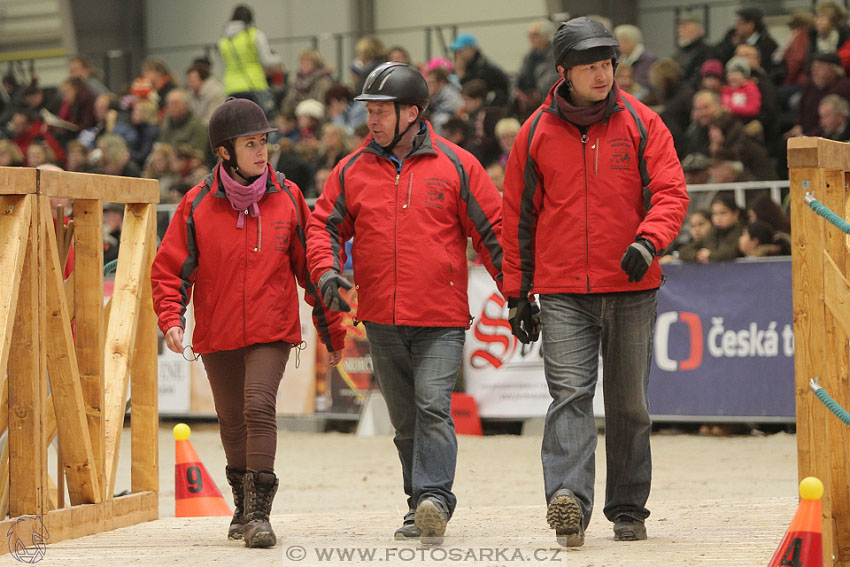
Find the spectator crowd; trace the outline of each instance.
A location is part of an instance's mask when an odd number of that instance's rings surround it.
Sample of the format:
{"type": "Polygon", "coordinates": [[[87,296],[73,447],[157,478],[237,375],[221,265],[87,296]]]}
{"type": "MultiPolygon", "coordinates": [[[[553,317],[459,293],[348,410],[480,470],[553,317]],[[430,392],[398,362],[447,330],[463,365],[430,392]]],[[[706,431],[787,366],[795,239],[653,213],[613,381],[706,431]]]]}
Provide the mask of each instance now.
{"type": "MultiPolygon", "coordinates": [[[[213,110],[229,96],[253,98],[279,129],[269,137],[271,165],[299,185],[307,198],[319,196],[332,167],[367,137],[365,106],[354,100],[370,71],[384,61],[403,61],[420,67],[428,85],[431,100],[426,114],[438,133],[471,152],[484,166],[497,188],[501,189],[505,164],[520,126],[546,98],[557,78],[552,43],[555,24],[543,19],[527,27],[528,49],[516,74],[509,74],[486,54],[474,35],[462,32],[449,47],[448,57],[413,62],[404,46],[386,46],[377,35],[358,39],[346,81],[340,83],[320,52],[311,48],[299,52],[297,69],[289,73],[254,22],[250,7],[238,6],[216,42],[223,80],[216,79],[211,59],[199,56],[179,77],[161,58],[146,58],[133,82],[115,93],[101,81],[87,57],[77,56],[68,62],[68,78],[57,88],[42,87],[36,78],[23,85],[11,74],[3,77],[0,92],[0,166],[57,166],[73,171],[158,179],[163,203],[175,203],[209,173],[214,164],[206,127],[213,110]]],[[[787,179],[786,142],[792,136],[819,136],[840,141],[850,141],[850,31],[844,6],[829,0],[787,16],[789,40],[780,46],[768,31],[762,10],[751,6],[737,10],[737,20],[716,45],[708,42],[700,13],[681,11],[676,26],[677,48],[671,57],[658,58],[645,45],[641,28],[622,24],[612,30],[621,47],[615,76],[620,87],[657,112],[670,130],[689,184],[787,179]]],[[[683,237],[667,257],[702,262],[787,251],[787,219],[771,199],[753,192],[743,212],[723,194],[711,200],[710,209],[693,211],[683,237]]]]}

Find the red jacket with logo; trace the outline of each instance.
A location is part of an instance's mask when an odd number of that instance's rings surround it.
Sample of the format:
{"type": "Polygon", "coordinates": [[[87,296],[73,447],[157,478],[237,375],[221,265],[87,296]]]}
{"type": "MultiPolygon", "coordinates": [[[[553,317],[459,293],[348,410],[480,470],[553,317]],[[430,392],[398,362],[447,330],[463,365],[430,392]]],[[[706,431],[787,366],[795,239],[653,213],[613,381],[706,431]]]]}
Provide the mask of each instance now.
{"type": "Polygon", "coordinates": [[[185,328],[185,312],[194,288],[194,310],[196,323],[193,338],[193,350],[198,353],[232,350],[254,344],[281,341],[296,344],[301,342],[301,330],[296,282],[306,289],[305,299],[313,308],[313,319],[322,341],[330,351],[343,350],[345,333],[340,314],[326,309],[307,274],[305,228],[311,214],[298,187],[279,173],[270,170],[266,191],[258,204],[261,213],[256,217],[234,210],[226,196],[219,177],[220,163],[205,180],[186,194],[180,203],[159,248],[152,267],[153,302],[159,325],[163,332],[174,326],[185,328]],[[238,214],[245,214],[244,228],[236,228],[238,214]]]}
{"type": "Polygon", "coordinates": [[[621,92],[606,118],[589,126],[585,134],[562,116],[553,95],[563,80],[553,86],[546,101],[525,123],[516,139],[507,164],[503,200],[504,295],[514,298],[529,293],[597,293],[645,290],[660,287],[662,272],[655,259],[641,282],[630,282],[619,264],[626,249],[639,236],[648,238],[659,252],[669,245],[681,228],[688,204],[684,175],[673,145],[671,134],[658,115],[630,95],[621,92]],[[645,206],[644,187],[651,193],[651,206],[648,212],[645,206]]]}
{"type": "Polygon", "coordinates": [[[415,139],[413,151],[403,161],[400,169],[369,139],[334,168],[315,207],[308,231],[308,256],[310,271],[315,282],[326,270],[341,271],[344,261],[344,242],[353,236],[352,257],[359,305],[356,319],[384,324],[440,327],[468,327],[470,319],[467,291],[467,236],[471,238],[488,271],[501,287],[502,250],[499,241],[501,230],[501,210],[499,193],[480,164],[471,154],[434,133],[428,124],[415,139]]]}

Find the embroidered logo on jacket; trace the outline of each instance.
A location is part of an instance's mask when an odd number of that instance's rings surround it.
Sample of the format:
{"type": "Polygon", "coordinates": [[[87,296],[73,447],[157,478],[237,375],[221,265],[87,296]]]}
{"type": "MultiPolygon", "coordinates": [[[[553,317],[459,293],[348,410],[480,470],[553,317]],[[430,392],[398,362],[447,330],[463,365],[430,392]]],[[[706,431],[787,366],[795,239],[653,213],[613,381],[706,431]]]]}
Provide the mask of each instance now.
{"type": "Polygon", "coordinates": [[[289,248],[291,225],[291,221],[278,221],[271,224],[272,225],[274,232],[273,247],[275,251],[285,251],[289,248]]]}
{"type": "Polygon", "coordinates": [[[618,137],[608,141],[609,145],[610,155],[609,168],[615,170],[627,170],[631,169],[632,154],[633,148],[632,142],[628,138],[622,137],[618,137]]]}

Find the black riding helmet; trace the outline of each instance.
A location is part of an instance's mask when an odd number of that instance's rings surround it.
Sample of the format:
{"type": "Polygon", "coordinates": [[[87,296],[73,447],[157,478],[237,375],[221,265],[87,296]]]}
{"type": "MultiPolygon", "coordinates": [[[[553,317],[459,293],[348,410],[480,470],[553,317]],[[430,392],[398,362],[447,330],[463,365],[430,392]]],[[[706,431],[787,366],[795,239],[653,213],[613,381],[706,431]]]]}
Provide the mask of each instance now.
{"type": "Polygon", "coordinates": [[[210,119],[208,129],[210,143],[214,152],[221,145],[229,152],[230,159],[225,161],[230,167],[238,172],[233,141],[236,137],[258,135],[278,130],[269,124],[265,114],[261,107],[251,100],[240,98],[228,97],[225,102],[216,108],[210,119]]]}
{"type": "Polygon", "coordinates": [[[421,72],[408,64],[395,62],[387,62],[374,69],[365,80],[362,93],[353,100],[364,102],[393,102],[396,116],[395,135],[393,141],[387,146],[382,149],[387,152],[391,152],[403,136],[416,122],[410,123],[404,131],[399,132],[399,125],[400,117],[399,110],[400,104],[407,104],[417,106],[422,114],[427,108],[429,101],[429,92],[427,84],[421,72]]]}
{"type": "Polygon", "coordinates": [[[616,65],[619,44],[608,29],[599,21],[585,17],[578,17],[561,23],[554,35],[553,44],[556,66],[562,66],[565,71],[574,66],[587,64],[609,59],[616,65]]]}

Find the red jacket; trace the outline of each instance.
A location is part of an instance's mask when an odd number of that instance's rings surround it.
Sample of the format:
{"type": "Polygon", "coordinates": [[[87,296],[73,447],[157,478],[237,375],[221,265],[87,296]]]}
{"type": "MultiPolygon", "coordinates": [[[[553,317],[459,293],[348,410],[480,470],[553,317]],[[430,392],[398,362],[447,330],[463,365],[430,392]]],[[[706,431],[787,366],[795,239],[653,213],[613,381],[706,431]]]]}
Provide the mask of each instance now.
{"type": "Polygon", "coordinates": [[[532,291],[536,293],[595,293],[632,291],[658,288],[661,282],[661,269],[656,259],[641,281],[631,283],[619,264],[626,249],[639,236],[649,239],[659,252],[669,245],[681,228],[688,205],[684,176],[674,148],[671,134],[658,115],[630,95],[621,92],[605,119],[589,126],[584,139],[578,127],[563,118],[553,98],[553,91],[563,84],[562,80],[554,85],[546,101],[525,123],[515,141],[506,169],[503,205],[504,293],[506,297],[519,297],[532,291]],[[651,209],[647,213],[644,203],[644,186],[651,192],[651,209]]]}
{"type": "Polygon", "coordinates": [[[501,211],[499,193],[483,168],[471,154],[434,133],[429,123],[414,141],[414,148],[399,168],[370,139],[334,168],[316,205],[308,231],[308,261],[314,281],[329,268],[340,271],[344,263],[344,242],[353,236],[352,256],[359,301],[357,319],[383,324],[442,327],[468,327],[470,319],[467,291],[467,236],[471,238],[487,269],[501,287],[502,253],[499,240],[501,230],[501,211]]]}
{"type": "Polygon", "coordinates": [[[152,266],[152,279],[154,307],[163,333],[175,325],[185,329],[185,312],[194,287],[195,328],[192,348],[198,353],[232,350],[254,344],[281,341],[296,344],[302,342],[296,281],[306,289],[305,299],[313,308],[313,319],[323,343],[332,351],[343,350],[345,331],[341,324],[341,315],[325,309],[307,274],[304,231],[310,212],[298,187],[279,173],[271,171],[265,194],[259,202],[260,216],[246,216],[243,229],[236,226],[238,212],[233,209],[220,184],[218,165],[206,179],[187,193],[180,203],[164,237],[152,266]]]}

